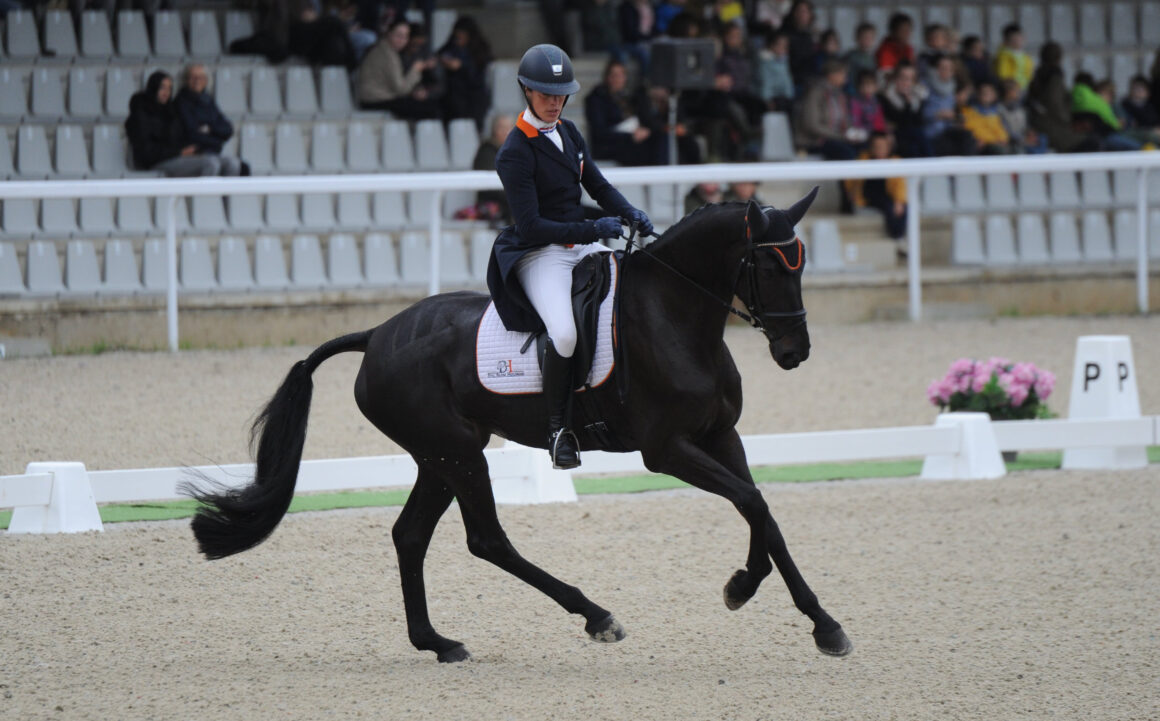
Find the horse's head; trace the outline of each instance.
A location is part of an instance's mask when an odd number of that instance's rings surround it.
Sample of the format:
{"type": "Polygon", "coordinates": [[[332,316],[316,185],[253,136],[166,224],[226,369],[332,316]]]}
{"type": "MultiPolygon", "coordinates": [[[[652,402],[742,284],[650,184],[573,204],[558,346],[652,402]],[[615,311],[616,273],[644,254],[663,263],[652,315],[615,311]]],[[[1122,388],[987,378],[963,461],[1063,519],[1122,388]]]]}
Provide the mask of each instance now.
{"type": "Polygon", "coordinates": [[[746,221],[748,245],[736,291],[769,341],[771,354],[780,367],[787,370],[795,368],[809,357],[810,344],[801,292],[801,277],[805,262],[803,245],[796,235],[794,229],[814,200],[819,190],[816,186],[811,192],[787,209],[763,208],[751,200],[746,210],[746,221]]]}

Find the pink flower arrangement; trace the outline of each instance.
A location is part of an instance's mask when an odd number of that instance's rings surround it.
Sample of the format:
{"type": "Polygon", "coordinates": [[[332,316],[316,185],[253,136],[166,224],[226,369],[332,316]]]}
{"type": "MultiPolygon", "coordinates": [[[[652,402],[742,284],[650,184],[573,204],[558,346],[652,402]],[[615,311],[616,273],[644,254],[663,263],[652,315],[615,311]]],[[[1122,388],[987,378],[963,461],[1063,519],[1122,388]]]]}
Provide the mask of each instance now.
{"type": "Polygon", "coordinates": [[[932,381],[927,389],[928,400],[942,410],[987,412],[994,420],[1011,420],[1047,417],[1049,413],[1045,401],[1054,389],[1055,375],[1030,363],[1014,363],[1004,358],[994,357],[984,361],[965,358],[954,361],[943,378],[932,381]]]}

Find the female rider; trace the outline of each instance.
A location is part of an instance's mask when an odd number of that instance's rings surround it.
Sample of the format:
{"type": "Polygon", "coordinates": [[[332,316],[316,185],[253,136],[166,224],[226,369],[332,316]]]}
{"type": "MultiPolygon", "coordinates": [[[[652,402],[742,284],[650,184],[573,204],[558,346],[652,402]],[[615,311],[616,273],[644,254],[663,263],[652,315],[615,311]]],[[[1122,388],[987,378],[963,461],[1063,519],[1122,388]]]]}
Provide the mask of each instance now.
{"type": "Polygon", "coordinates": [[[569,427],[568,401],[575,384],[572,374],[576,335],[571,302],[572,268],[585,256],[606,249],[595,241],[620,237],[622,219],[636,224],[643,234],[653,230],[647,215],[634,207],[605,179],[589,156],[585,140],[572,122],[560,118],[568,97],[580,91],[569,56],[553,44],[539,44],[525,52],[516,74],[527,104],[497,155],[496,165],[515,223],[501,230],[493,247],[488,270],[488,286],[502,322],[509,331],[536,332],[546,328],[548,338],[543,367],[543,387],[548,417],[548,446],[555,468],[572,468],[579,465],[578,441],[569,427]],[[609,216],[587,221],[581,204],[581,185],[609,216]]]}

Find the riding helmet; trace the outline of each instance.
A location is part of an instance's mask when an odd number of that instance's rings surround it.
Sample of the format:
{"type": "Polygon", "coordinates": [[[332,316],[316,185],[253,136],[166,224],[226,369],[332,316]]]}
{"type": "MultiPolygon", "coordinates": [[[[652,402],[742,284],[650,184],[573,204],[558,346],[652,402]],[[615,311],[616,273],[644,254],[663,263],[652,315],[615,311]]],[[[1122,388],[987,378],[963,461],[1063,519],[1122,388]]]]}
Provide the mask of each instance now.
{"type": "Polygon", "coordinates": [[[550,95],[562,95],[567,96],[577,93],[580,89],[580,85],[575,79],[572,63],[568,55],[560,48],[551,44],[538,44],[526,51],[520,62],[516,76],[521,86],[550,95]]]}

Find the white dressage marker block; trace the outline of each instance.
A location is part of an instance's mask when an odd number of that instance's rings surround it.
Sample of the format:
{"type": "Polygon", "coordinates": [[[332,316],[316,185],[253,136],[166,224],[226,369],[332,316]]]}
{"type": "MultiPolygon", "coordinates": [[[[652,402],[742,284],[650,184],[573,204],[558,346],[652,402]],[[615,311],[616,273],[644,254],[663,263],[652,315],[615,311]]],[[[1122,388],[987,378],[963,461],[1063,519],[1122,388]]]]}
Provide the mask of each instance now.
{"type": "Polygon", "coordinates": [[[954,412],[941,414],[937,417],[935,426],[957,428],[962,436],[957,453],[933,454],[925,457],[921,474],[922,479],[935,480],[961,479],[966,480],[999,478],[1006,474],[1006,468],[999,450],[989,416],[985,413],[954,412]]]}
{"type": "Polygon", "coordinates": [[[507,440],[502,449],[487,451],[489,470],[492,480],[493,495],[497,504],[532,504],[562,502],[576,502],[578,498],[573,484],[571,471],[553,469],[547,450],[530,448],[507,440]]]}
{"type": "MultiPolygon", "coordinates": [[[[1077,340],[1068,416],[1072,419],[1121,418],[1141,418],[1137,383],[1130,336],[1081,336],[1077,340]]],[[[1062,464],[1063,469],[1114,469],[1139,468],[1147,465],[1146,446],[1119,446],[1109,447],[1064,449],[1062,464]]]]}
{"type": "Polygon", "coordinates": [[[8,529],[8,533],[69,533],[91,531],[102,531],[103,527],[95,501],[89,477],[83,464],[72,462],[41,462],[27,464],[26,475],[47,474],[52,475],[51,492],[47,505],[15,506],[8,529]]]}

